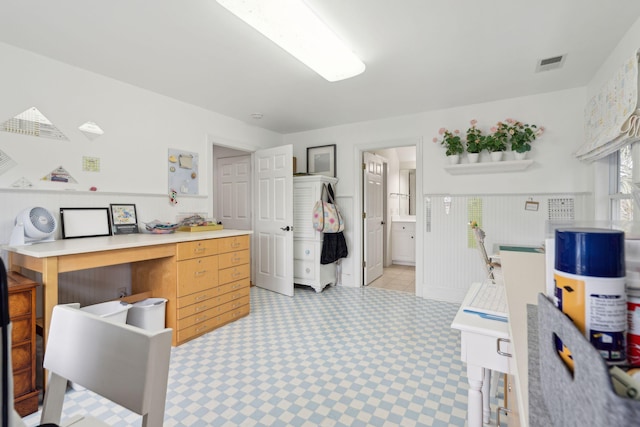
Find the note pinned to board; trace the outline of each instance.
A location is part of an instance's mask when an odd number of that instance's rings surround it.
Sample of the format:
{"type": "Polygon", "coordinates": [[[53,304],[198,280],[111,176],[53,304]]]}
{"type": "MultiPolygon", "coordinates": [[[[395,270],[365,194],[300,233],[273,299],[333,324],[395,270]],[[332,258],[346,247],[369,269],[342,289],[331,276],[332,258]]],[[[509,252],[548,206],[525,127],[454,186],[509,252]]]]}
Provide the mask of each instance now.
{"type": "Polygon", "coordinates": [[[198,169],[199,157],[198,153],[190,152],[174,149],[169,149],[168,156],[168,188],[173,189],[180,195],[197,195],[199,192],[198,183],[199,185],[199,176],[198,169]]]}

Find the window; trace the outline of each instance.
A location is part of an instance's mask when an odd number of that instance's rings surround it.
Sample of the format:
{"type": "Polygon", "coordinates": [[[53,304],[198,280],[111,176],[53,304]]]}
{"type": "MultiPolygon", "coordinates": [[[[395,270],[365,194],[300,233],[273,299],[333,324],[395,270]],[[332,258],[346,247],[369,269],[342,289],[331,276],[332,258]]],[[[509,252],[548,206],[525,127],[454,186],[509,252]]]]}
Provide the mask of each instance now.
{"type": "Polygon", "coordinates": [[[634,202],[632,193],[633,187],[632,177],[633,163],[631,146],[625,146],[617,152],[612,154],[610,157],[612,164],[611,170],[614,171],[610,181],[611,185],[610,191],[611,209],[611,220],[632,221],[634,218],[634,202]]]}

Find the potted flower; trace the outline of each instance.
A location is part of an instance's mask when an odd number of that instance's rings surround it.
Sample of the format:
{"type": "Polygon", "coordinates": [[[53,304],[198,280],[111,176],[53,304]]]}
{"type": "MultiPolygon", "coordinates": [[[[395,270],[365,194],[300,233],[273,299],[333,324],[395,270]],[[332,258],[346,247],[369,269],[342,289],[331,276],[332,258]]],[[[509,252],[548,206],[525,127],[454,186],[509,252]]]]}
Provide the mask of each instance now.
{"type": "Polygon", "coordinates": [[[508,131],[510,138],[511,148],[514,153],[516,159],[520,160],[525,158],[527,152],[531,150],[531,142],[535,140],[539,136],[541,136],[544,131],[543,127],[538,127],[534,124],[531,125],[520,122],[513,119],[506,119],[505,121],[508,125],[508,131]]]}
{"type": "Polygon", "coordinates": [[[479,155],[483,148],[482,144],[483,138],[482,131],[476,127],[477,121],[474,119],[470,121],[471,127],[467,130],[466,135],[466,146],[467,156],[470,163],[475,163],[479,160],[479,155]]]}
{"type": "MultiPolygon", "coordinates": [[[[455,164],[459,162],[460,154],[464,153],[464,147],[461,139],[459,135],[460,131],[456,129],[452,132],[444,128],[439,128],[439,134],[442,138],[440,144],[446,147],[446,154],[448,157],[450,162],[455,164]]],[[[436,143],[439,142],[438,137],[434,137],[432,142],[436,143]]]]}
{"type": "Polygon", "coordinates": [[[501,160],[503,153],[506,149],[508,137],[508,132],[509,128],[508,124],[499,121],[495,126],[490,129],[490,134],[485,136],[482,141],[482,147],[491,153],[492,160],[497,161],[501,160]]]}

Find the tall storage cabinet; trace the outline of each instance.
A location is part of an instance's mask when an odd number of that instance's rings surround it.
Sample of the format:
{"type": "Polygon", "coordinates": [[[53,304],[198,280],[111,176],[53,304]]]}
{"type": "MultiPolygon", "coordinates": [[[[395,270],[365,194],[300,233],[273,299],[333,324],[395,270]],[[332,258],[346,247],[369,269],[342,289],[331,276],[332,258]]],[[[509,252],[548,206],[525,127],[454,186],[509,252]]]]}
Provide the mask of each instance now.
{"type": "Polygon", "coordinates": [[[325,286],[335,283],[335,264],[320,265],[323,240],[323,233],[316,231],[312,224],[312,213],[314,205],[321,198],[322,184],[331,184],[335,193],[337,179],[321,175],[310,175],[308,176],[294,176],[293,183],[294,227],[293,231],[294,239],[294,283],[312,287],[318,293],[322,291],[325,286]]]}

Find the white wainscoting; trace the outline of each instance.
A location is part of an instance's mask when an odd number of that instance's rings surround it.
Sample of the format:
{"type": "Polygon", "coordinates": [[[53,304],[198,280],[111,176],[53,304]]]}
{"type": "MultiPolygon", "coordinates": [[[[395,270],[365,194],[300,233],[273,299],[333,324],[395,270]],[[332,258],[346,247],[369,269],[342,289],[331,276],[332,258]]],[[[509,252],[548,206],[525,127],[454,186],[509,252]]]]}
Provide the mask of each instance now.
{"type": "Polygon", "coordinates": [[[575,220],[586,220],[587,205],[589,196],[585,194],[539,194],[537,195],[425,195],[423,201],[425,209],[424,246],[424,277],[422,285],[423,297],[457,303],[461,302],[471,283],[483,280],[487,275],[480,252],[476,247],[470,248],[468,235],[469,225],[468,202],[475,198],[481,200],[481,227],[486,232],[485,247],[489,254],[494,253],[500,244],[531,245],[542,245],[545,239],[550,199],[570,198],[574,200],[575,220]],[[525,210],[526,201],[539,201],[538,211],[525,210]],[[445,209],[445,197],[450,197],[449,214],[445,209]]]}

